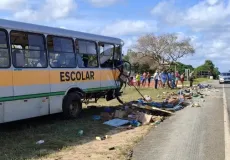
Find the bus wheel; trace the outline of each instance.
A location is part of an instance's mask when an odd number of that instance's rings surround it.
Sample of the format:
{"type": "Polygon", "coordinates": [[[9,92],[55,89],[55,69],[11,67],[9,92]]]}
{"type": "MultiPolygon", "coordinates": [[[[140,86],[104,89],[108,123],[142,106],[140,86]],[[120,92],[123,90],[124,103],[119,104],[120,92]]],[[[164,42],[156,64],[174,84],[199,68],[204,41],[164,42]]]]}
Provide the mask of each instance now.
{"type": "Polygon", "coordinates": [[[76,118],[78,117],[82,109],[82,104],[80,96],[76,93],[71,93],[66,95],[63,101],[63,111],[64,117],[69,119],[76,118]]]}

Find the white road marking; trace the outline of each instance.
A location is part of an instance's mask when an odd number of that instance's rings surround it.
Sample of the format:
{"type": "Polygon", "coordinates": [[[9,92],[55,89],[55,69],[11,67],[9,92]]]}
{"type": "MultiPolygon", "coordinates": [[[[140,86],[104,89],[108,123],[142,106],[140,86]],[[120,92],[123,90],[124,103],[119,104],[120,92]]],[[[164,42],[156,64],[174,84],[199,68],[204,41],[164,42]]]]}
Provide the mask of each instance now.
{"type": "Polygon", "coordinates": [[[223,98],[224,114],[224,126],[225,142],[225,160],[230,160],[230,141],[229,126],[229,120],[228,116],[229,117],[227,109],[227,103],[225,91],[224,84],[223,85],[223,98]]]}

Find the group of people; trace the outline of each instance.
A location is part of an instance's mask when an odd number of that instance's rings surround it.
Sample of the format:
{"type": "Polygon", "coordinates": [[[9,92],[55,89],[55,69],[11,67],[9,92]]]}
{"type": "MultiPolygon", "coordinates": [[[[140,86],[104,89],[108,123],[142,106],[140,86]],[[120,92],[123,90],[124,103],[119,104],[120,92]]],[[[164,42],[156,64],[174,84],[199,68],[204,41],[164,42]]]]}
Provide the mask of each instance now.
{"type": "Polygon", "coordinates": [[[178,82],[180,82],[183,88],[184,84],[184,73],[180,74],[179,73],[178,71],[169,73],[165,71],[160,72],[157,70],[153,75],[153,76],[148,72],[146,73],[145,71],[142,75],[142,77],[138,72],[136,75],[136,83],[138,87],[142,86],[145,87],[146,85],[146,83],[148,83],[148,87],[150,87],[151,81],[152,80],[154,80],[154,85],[155,89],[159,88],[163,88],[167,87],[167,83],[169,83],[172,89],[173,88],[177,88],[178,82]]]}

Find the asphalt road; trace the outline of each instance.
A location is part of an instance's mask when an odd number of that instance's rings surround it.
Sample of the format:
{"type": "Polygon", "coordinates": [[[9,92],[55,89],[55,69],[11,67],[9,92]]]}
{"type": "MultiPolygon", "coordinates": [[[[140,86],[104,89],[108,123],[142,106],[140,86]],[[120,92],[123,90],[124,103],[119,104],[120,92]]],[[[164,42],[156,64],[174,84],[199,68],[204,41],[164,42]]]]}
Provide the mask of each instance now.
{"type": "MultiPolygon", "coordinates": [[[[145,137],[143,141],[138,144],[134,149],[133,160],[199,160],[225,160],[225,145],[224,122],[223,92],[223,85],[219,85],[216,81],[214,84],[220,92],[212,92],[206,93],[210,96],[205,97],[205,102],[200,102],[201,106],[200,108],[196,108],[188,107],[178,112],[173,116],[166,120],[157,127],[152,129],[149,134],[145,137]]],[[[225,84],[225,91],[227,100],[228,108],[228,112],[230,113],[230,92],[230,84],[225,84]]]]}
{"type": "MultiPolygon", "coordinates": [[[[225,91],[227,103],[228,108],[227,106],[228,115],[230,115],[230,88],[230,84],[224,84],[225,91]]],[[[230,123],[230,116],[229,117],[229,125],[230,123]]]]}

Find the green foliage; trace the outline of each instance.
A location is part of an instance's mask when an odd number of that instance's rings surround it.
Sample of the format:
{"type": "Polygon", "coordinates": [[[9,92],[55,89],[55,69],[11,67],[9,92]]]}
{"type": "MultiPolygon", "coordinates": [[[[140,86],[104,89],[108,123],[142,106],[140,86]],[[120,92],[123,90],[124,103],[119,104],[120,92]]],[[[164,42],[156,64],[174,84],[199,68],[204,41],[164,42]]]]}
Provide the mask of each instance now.
{"type": "Polygon", "coordinates": [[[132,71],[135,73],[139,73],[150,72],[152,75],[154,72],[155,71],[149,68],[151,67],[147,64],[144,64],[134,63],[132,65],[132,71]]]}
{"type": "Polygon", "coordinates": [[[130,60],[128,59],[130,59],[128,55],[124,55],[123,58],[123,60],[128,61],[130,60]]]}
{"type": "Polygon", "coordinates": [[[204,71],[209,72],[211,76],[213,76],[215,80],[217,78],[220,73],[217,67],[215,67],[215,66],[211,60],[206,60],[204,64],[196,68],[194,72],[196,76],[199,72],[204,71]]]}
{"type": "MultiPolygon", "coordinates": [[[[152,74],[156,71],[153,69],[151,69],[151,67],[148,63],[144,63],[134,62],[130,61],[131,59],[131,55],[132,57],[133,52],[129,50],[127,54],[122,58],[125,60],[131,62],[132,68],[132,72],[137,73],[150,72],[152,74]]],[[[188,65],[178,62],[177,63],[177,67],[176,65],[177,72],[178,70],[180,74],[181,74],[185,72],[185,69],[190,69],[191,71],[194,70],[194,69],[192,65],[188,65]]],[[[175,66],[171,66],[170,68],[173,72],[175,70],[175,66]]]]}
{"type": "MultiPolygon", "coordinates": [[[[181,74],[185,72],[185,69],[190,69],[190,71],[194,70],[193,66],[191,65],[187,65],[180,62],[175,63],[178,64],[176,66],[176,70],[181,74]]],[[[175,71],[175,66],[174,65],[169,68],[173,71],[175,71]]]]}

